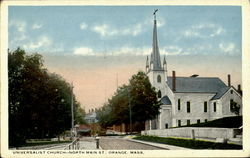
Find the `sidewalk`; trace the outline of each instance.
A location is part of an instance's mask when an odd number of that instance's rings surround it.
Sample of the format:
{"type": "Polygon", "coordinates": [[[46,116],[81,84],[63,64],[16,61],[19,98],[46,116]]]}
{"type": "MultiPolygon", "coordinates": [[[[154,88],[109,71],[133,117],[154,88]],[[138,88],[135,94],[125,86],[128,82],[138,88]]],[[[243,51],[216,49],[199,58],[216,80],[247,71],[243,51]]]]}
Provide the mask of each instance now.
{"type": "Polygon", "coordinates": [[[42,148],[41,150],[64,150],[64,148],[70,143],[66,143],[68,144],[58,145],[46,148],[42,148]]]}
{"type": "Polygon", "coordinates": [[[143,141],[132,139],[128,139],[127,137],[127,140],[134,142],[145,144],[161,148],[169,150],[192,150],[188,148],[181,147],[170,145],[163,144],[150,142],[143,141]]]}
{"type": "Polygon", "coordinates": [[[96,142],[83,141],[79,141],[80,145],[79,143],[80,147],[79,150],[102,150],[101,146],[99,144],[99,149],[96,148],[96,142]]]}
{"type": "Polygon", "coordinates": [[[145,144],[161,148],[169,150],[190,150],[192,149],[176,146],[170,145],[158,143],[144,141],[132,139],[134,136],[127,136],[123,138],[133,142],[142,143],[140,144],[145,144]]]}
{"type": "MultiPolygon", "coordinates": [[[[80,140],[79,143],[79,149],[77,150],[99,150],[103,149],[99,146],[99,149],[96,148],[96,142],[92,141],[84,141],[80,140]]],[[[66,149],[65,149],[70,143],[67,144],[59,145],[51,147],[41,149],[44,150],[68,150],[66,149]]]]}

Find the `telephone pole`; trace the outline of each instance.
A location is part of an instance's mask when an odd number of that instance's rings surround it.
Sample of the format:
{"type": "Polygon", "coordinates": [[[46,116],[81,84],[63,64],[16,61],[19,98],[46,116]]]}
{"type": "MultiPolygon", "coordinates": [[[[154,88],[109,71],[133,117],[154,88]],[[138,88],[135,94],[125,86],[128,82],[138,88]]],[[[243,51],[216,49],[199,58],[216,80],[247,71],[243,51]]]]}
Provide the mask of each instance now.
{"type": "Polygon", "coordinates": [[[71,126],[72,130],[71,128],[72,131],[71,132],[72,140],[74,136],[74,112],[73,99],[73,83],[72,81],[70,88],[71,86],[71,109],[72,121],[71,119],[72,123],[71,121],[71,126]]]}
{"type": "Polygon", "coordinates": [[[130,136],[132,133],[132,113],[131,106],[130,93],[130,89],[128,86],[127,90],[128,94],[128,98],[129,110],[130,124],[130,136]]]}

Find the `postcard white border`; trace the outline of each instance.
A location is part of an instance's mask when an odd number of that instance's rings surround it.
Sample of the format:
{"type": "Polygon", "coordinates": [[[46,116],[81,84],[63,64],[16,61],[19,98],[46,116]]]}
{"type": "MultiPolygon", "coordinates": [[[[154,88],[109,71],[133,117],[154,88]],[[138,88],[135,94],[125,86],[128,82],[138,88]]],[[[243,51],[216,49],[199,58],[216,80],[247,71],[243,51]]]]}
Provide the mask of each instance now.
{"type": "Polygon", "coordinates": [[[45,1],[31,0],[22,1],[14,0],[3,0],[1,3],[1,33],[0,31],[1,38],[0,51],[1,49],[0,57],[1,61],[0,66],[1,83],[0,87],[1,93],[0,97],[1,105],[1,156],[6,157],[63,157],[131,157],[131,155],[113,155],[109,154],[99,155],[86,155],[80,154],[76,155],[72,154],[58,154],[32,155],[24,154],[14,155],[12,151],[8,149],[8,107],[8,94],[7,61],[7,52],[8,38],[7,34],[8,30],[8,6],[47,6],[58,5],[62,6],[85,5],[85,6],[90,5],[110,5],[114,6],[131,5],[135,6],[139,5],[203,5],[218,6],[223,5],[238,6],[242,6],[242,78],[243,100],[243,137],[243,150],[180,150],[176,151],[172,150],[145,150],[143,155],[132,155],[132,157],[222,157],[245,157],[250,156],[250,117],[248,116],[250,111],[250,61],[250,13],[249,0],[201,0],[167,0],[163,1],[157,0],[128,0],[124,1],[120,0],[93,0],[95,1],[87,0],[76,1],[64,0],[43,0],[45,1]]]}

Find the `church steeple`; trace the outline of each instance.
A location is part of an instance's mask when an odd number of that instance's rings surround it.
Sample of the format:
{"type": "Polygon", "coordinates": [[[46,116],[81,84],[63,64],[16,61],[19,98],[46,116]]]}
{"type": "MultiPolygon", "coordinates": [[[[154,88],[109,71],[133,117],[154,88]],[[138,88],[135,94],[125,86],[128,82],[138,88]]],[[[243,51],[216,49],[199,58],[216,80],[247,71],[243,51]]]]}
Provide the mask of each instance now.
{"type": "MultiPolygon", "coordinates": [[[[153,35],[152,50],[150,58],[149,71],[146,72],[150,82],[153,87],[155,87],[155,88],[158,93],[158,99],[160,100],[163,96],[167,95],[166,91],[165,86],[167,86],[166,81],[167,83],[167,70],[164,69],[167,64],[166,63],[166,59],[163,61],[165,65],[162,65],[160,57],[160,54],[158,46],[157,31],[157,26],[156,13],[158,10],[159,9],[155,10],[153,14],[154,18],[153,30],[153,35]]],[[[146,60],[146,68],[148,62],[146,60]]]]}
{"type": "Polygon", "coordinates": [[[152,65],[152,70],[163,70],[161,63],[159,50],[158,46],[157,31],[157,26],[156,13],[158,10],[159,9],[155,10],[153,14],[154,16],[154,22],[153,33],[153,37],[152,50],[151,59],[153,66],[152,65]]]}

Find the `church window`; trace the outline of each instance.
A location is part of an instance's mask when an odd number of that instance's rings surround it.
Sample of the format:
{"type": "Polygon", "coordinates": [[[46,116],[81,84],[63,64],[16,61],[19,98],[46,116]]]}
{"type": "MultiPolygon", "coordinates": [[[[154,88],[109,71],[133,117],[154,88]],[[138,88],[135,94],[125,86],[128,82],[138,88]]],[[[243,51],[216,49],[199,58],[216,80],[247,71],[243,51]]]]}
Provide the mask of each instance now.
{"type": "Polygon", "coordinates": [[[198,125],[200,123],[200,119],[198,119],[197,121],[198,125]]]}
{"type": "Polygon", "coordinates": [[[178,99],[178,110],[181,110],[181,101],[182,100],[178,99]]]}
{"type": "Polygon", "coordinates": [[[160,89],[158,92],[158,98],[161,98],[162,95],[160,89]]]}
{"type": "Polygon", "coordinates": [[[207,101],[205,101],[204,104],[204,112],[207,112],[207,101]]]}
{"type": "Polygon", "coordinates": [[[187,120],[187,125],[190,125],[190,120],[187,120]]]}
{"type": "Polygon", "coordinates": [[[214,112],[216,112],[216,102],[214,102],[214,112]]]}
{"type": "Polygon", "coordinates": [[[178,120],[178,125],[180,128],[181,124],[181,120],[178,120]]]}
{"type": "Polygon", "coordinates": [[[165,126],[166,130],[168,128],[168,124],[166,122],[165,126]]]}
{"type": "Polygon", "coordinates": [[[233,90],[230,90],[230,93],[233,94],[233,90]]]}
{"type": "Polygon", "coordinates": [[[187,113],[190,113],[190,101],[188,101],[187,104],[187,113]]]}
{"type": "Polygon", "coordinates": [[[161,76],[159,74],[157,77],[157,82],[160,83],[161,83],[161,76]]]}

